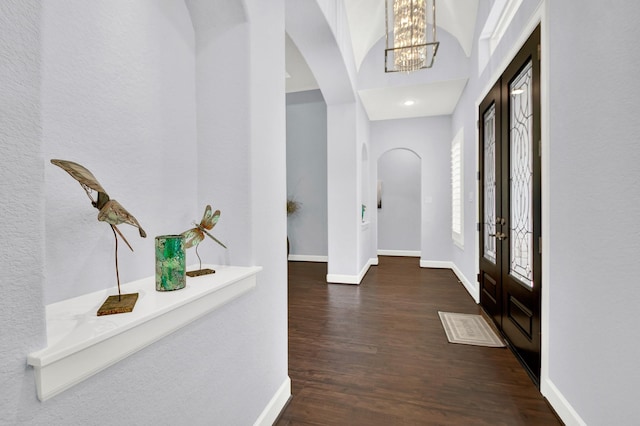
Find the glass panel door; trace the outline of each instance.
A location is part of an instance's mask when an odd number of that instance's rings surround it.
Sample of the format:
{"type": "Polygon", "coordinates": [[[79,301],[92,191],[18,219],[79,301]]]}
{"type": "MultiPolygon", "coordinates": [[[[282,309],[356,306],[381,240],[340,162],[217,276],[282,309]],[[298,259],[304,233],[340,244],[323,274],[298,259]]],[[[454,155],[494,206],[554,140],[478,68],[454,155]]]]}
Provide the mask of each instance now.
{"type": "Polygon", "coordinates": [[[533,126],[532,87],[532,62],[530,61],[509,86],[510,102],[510,196],[511,203],[510,210],[510,274],[528,287],[533,287],[533,159],[534,145],[532,130],[533,126]]]}

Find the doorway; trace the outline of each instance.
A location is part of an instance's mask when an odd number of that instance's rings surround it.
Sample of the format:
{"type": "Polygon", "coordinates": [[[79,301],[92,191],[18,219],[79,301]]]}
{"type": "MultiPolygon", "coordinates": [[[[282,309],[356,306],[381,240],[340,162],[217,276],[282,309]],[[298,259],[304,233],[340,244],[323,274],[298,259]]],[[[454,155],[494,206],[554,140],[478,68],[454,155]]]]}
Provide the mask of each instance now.
{"type": "Polygon", "coordinates": [[[480,210],[479,266],[480,302],[482,307],[493,320],[534,381],[539,385],[541,350],[541,255],[540,251],[541,233],[541,169],[540,146],[541,134],[540,111],[540,27],[538,26],[479,106],[480,210]]]}
{"type": "Polygon", "coordinates": [[[396,256],[410,256],[419,257],[421,252],[421,175],[421,159],[414,151],[403,148],[394,148],[380,156],[377,163],[378,176],[377,223],[378,244],[377,246],[378,254],[396,256]]]}

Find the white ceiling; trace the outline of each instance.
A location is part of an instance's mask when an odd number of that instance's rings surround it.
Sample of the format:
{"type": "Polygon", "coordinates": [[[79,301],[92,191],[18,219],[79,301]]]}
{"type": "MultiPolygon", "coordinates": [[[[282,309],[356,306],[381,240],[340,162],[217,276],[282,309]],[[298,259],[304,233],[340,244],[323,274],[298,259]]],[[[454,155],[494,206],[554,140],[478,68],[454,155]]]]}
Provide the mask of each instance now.
{"type": "MultiPolygon", "coordinates": [[[[450,114],[455,107],[466,83],[466,79],[457,78],[460,74],[459,69],[451,70],[452,77],[435,68],[447,66],[447,61],[436,61],[433,68],[414,72],[405,79],[401,76],[395,76],[391,79],[380,77],[377,87],[358,88],[358,93],[371,120],[379,120],[450,114]],[[410,107],[405,106],[404,102],[410,99],[416,102],[410,107]],[[442,77],[434,80],[434,74],[442,77]]],[[[356,67],[360,73],[372,71],[363,69],[377,61],[365,61],[368,55],[377,55],[384,58],[384,48],[372,50],[384,38],[385,30],[384,0],[344,0],[356,67]]],[[[473,46],[477,11],[479,0],[438,0],[436,14],[439,40],[441,32],[445,31],[456,40],[459,45],[455,50],[467,64],[473,46]]],[[[287,35],[286,46],[287,92],[292,92],[316,89],[318,85],[304,59],[291,39],[287,35]]],[[[438,56],[442,55],[445,47],[441,44],[438,56]]],[[[384,74],[383,66],[379,72],[384,74]]],[[[460,65],[460,58],[455,64],[460,65]]]]}

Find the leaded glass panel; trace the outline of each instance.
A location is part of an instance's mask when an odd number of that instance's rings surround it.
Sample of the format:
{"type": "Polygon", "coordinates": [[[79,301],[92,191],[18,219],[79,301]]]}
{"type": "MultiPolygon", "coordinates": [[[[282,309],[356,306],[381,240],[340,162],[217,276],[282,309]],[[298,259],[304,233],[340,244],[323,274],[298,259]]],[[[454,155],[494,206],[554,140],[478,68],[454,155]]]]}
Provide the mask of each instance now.
{"type": "Polygon", "coordinates": [[[532,64],[530,61],[509,86],[510,100],[510,235],[510,274],[529,287],[533,287],[533,143],[533,123],[532,74],[532,64]]]}
{"type": "Polygon", "coordinates": [[[483,118],[484,126],[484,186],[483,190],[484,194],[484,215],[483,219],[484,227],[484,257],[492,263],[496,264],[496,241],[495,237],[496,231],[496,172],[495,168],[496,164],[496,111],[495,104],[492,104],[490,108],[485,113],[483,118]]]}

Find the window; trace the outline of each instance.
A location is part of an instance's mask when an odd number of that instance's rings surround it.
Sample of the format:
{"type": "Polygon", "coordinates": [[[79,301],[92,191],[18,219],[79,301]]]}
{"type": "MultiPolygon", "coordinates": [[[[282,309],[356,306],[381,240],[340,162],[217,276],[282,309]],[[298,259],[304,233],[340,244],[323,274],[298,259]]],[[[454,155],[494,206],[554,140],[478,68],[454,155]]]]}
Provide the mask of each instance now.
{"type": "Polygon", "coordinates": [[[479,37],[478,44],[478,57],[479,75],[484,70],[488,63],[491,56],[498,45],[519,8],[523,0],[495,0],[479,37]]]}
{"type": "Polygon", "coordinates": [[[463,209],[463,140],[464,138],[463,129],[460,129],[452,141],[451,146],[451,179],[452,201],[452,237],[455,244],[462,248],[464,246],[463,227],[463,218],[464,214],[463,209]]]}

